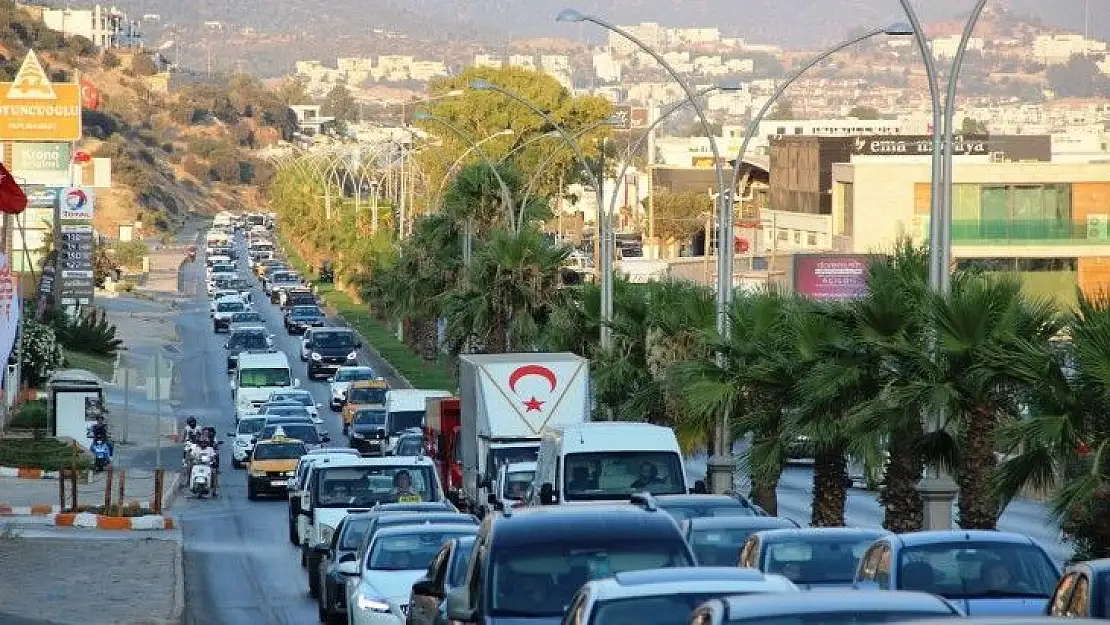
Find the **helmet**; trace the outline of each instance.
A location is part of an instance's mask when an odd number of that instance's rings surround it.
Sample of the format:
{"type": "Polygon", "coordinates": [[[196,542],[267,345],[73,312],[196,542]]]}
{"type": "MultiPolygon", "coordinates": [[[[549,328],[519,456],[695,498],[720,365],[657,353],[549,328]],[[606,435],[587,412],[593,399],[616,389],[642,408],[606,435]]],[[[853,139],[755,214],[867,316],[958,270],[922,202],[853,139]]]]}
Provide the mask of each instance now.
{"type": "Polygon", "coordinates": [[[189,417],[186,422],[187,426],[191,428],[195,428],[197,425],[197,421],[195,417],[189,417]]]}

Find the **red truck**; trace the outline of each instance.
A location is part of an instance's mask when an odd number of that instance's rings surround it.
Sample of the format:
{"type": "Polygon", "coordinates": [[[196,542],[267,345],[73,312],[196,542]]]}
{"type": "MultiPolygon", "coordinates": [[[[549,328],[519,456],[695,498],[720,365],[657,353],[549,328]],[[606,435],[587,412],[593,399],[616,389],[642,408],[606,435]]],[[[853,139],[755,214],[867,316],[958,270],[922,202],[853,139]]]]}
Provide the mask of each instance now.
{"type": "Polygon", "coordinates": [[[428,442],[428,455],[434,460],[443,487],[449,498],[458,503],[460,499],[463,478],[462,465],[456,448],[461,425],[461,407],[459,398],[430,398],[426,400],[425,437],[428,442]]]}

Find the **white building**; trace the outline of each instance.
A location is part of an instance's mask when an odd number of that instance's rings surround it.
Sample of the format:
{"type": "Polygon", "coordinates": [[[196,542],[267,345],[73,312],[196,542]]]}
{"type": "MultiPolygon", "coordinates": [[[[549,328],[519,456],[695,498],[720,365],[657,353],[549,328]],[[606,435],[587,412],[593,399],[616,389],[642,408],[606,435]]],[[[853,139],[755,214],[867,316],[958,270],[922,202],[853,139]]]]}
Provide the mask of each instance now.
{"type": "Polygon", "coordinates": [[[426,82],[435,78],[448,75],[448,71],[445,63],[438,61],[415,61],[409,65],[409,76],[411,80],[426,82]]]}
{"type": "Polygon", "coordinates": [[[554,75],[571,74],[570,58],[566,55],[540,55],[540,67],[545,71],[554,75]]]}
{"type": "Polygon", "coordinates": [[[503,62],[499,57],[486,54],[479,54],[475,56],[474,65],[476,67],[481,67],[497,69],[503,67],[503,62]]]}
{"type": "Polygon", "coordinates": [[[58,8],[41,8],[41,21],[47,27],[60,32],[65,36],[81,36],[87,38],[96,46],[101,49],[135,47],[142,47],[142,38],[140,24],[137,20],[130,20],[125,13],[115,7],[106,8],[98,4],[88,9],[58,8]]]}
{"type": "MultiPolygon", "coordinates": [[[[960,36],[949,36],[947,37],[939,37],[930,41],[930,46],[935,56],[941,59],[950,59],[954,58],[958,49],[961,38],[960,36]]],[[[984,48],[984,39],[972,37],[968,40],[967,49],[982,52],[984,48]]]]}
{"type": "MultiPolygon", "coordinates": [[[[373,68],[373,60],[369,58],[346,57],[348,58],[337,58],[337,69],[342,72],[349,73],[353,72],[356,73],[364,72],[369,73],[373,68]]],[[[301,64],[298,61],[298,66],[301,64]]]]}
{"type": "Polygon", "coordinates": [[[1033,56],[1045,64],[1063,64],[1068,62],[1072,56],[1107,53],[1107,43],[1103,41],[1089,40],[1078,34],[1060,34],[1056,35],[1037,35],[1033,42],[1033,56]]]}
{"type": "MultiPolygon", "coordinates": [[[[666,44],[666,30],[658,23],[647,22],[632,26],[622,26],[621,28],[642,41],[648,46],[654,49],[658,49],[666,44]]],[[[627,56],[640,48],[623,36],[611,32],[608,37],[608,46],[613,53],[620,56],[627,56]]]]}
{"type": "Polygon", "coordinates": [[[600,81],[612,83],[619,82],[622,76],[622,65],[610,52],[599,52],[593,54],[592,61],[593,69],[595,74],[600,81]]]}
{"type": "Polygon", "coordinates": [[[721,34],[719,28],[676,28],[667,30],[667,43],[672,46],[683,45],[703,45],[720,43],[721,39],[721,34]]]}
{"type": "Polygon", "coordinates": [[[508,63],[511,67],[516,67],[530,69],[536,69],[535,57],[531,55],[523,55],[515,54],[509,56],[508,63]]]}

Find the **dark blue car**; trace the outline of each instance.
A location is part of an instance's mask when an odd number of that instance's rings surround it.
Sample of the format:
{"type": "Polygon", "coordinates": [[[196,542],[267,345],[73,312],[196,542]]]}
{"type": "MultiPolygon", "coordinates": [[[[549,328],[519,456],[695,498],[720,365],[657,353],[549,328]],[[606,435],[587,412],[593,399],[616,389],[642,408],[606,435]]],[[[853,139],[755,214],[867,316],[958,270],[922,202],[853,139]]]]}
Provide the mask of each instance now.
{"type": "Polygon", "coordinates": [[[803,589],[832,588],[852,588],[860,558],[868,547],[877,539],[889,533],[880,529],[827,527],[825,528],[777,529],[755,532],[745,541],[740,554],[740,566],[758,569],[766,573],[777,574],[786,577],[803,589]]]}
{"type": "Polygon", "coordinates": [[[1006,532],[973,530],[915,532],[878,538],[865,552],[856,577],[856,587],[864,589],[907,590],[930,593],[946,598],[969,616],[1018,616],[1043,614],[1060,574],[1058,567],[1038,544],[1027,536],[1006,532]]]}

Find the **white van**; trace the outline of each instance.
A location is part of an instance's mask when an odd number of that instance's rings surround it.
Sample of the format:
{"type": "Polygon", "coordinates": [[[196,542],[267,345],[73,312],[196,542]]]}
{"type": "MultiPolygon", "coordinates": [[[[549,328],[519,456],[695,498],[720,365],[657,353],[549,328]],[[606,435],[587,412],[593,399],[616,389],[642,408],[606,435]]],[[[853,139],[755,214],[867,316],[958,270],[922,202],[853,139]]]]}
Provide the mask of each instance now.
{"type": "Polygon", "coordinates": [[[692,493],[692,485],[688,483],[682,454],[675,434],[670,428],[642,423],[616,422],[587,422],[546,428],[542,434],[533,485],[526,499],[530,505],[566,504],[570,505],[621,502],[627,502],[632,493],[646,491],[658,495],[692,493]]]}
{"type": "Polygon", "coordinates": [[[259,353],[245,352],[240,355],[235,376],[230,385],[235,407],[237,420],[243,416],[257,413],[262,405],[267,402],[272,393],[292,390],[300,386],[300,381],[294,378],[286,355],[282,352],[259,353]]]}
{"type": "Polygon", "coordinates": [[[427,400],[435,398],[448,398],[454,396],[451,392],[439,390],[405,389],[391,389],[386,396],[386,404],[388,440],[386,450],[387,455],[392,454],[396,446],[399,436],[406,430],[413,428],[424,428],[427,409],[427,400]]]}

